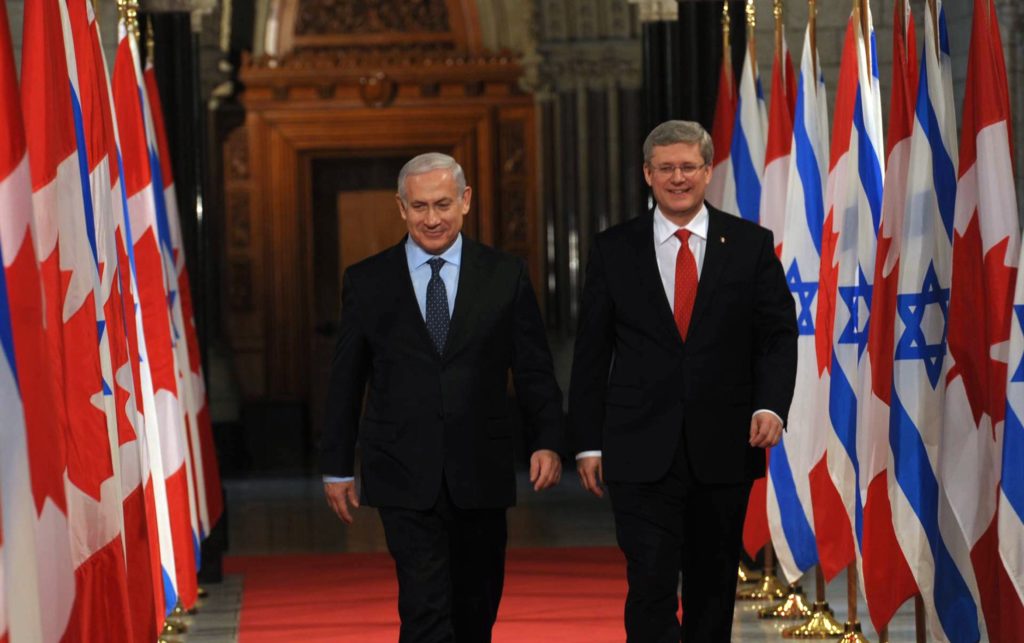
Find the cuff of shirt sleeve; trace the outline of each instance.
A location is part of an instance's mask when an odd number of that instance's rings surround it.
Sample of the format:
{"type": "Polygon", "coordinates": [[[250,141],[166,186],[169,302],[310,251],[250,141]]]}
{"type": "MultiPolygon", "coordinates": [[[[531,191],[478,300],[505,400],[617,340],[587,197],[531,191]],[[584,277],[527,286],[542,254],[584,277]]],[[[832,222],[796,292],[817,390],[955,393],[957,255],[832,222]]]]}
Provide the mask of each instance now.
{"type": "Polygon", "coordinates": [[[758,409],[753,413],[752,417],[753,417],[760,413],[768,413],[772,415],[778,419],[785,429],[785,423],[779,415],[773,411],[769,409],[758,409]]]}
{"type": "Polygon", "coordinates": [[[350,482],[354,480],[354,476],[342,477],[326,475],[323,475],[322,479],[325,484],[330,483],[346,482],[350,482]]]}
{"type": "Polygon", "coordinates": [[[591,450],[589,451],[584,451],[579,453],[574,457],[577,461],[584,458],[597,457],[602,457],[602,450],[591,450]]]}

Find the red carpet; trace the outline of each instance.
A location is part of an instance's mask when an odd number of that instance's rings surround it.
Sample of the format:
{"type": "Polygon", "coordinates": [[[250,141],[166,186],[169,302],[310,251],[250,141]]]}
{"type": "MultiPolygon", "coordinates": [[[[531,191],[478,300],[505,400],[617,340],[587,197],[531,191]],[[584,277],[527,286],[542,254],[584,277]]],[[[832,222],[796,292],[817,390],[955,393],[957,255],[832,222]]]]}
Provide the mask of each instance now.
{"type": "MultiPolygon", "coordinates": [[[[397,588],[392,561],[386,553],[236,557],[225,559],[225,572],[244,574],[239,641],[245,643],[293,641],[312,642],[393,643],[398,639],[397,588]]],[[[494,636],[495,643],[552,641],[567,643],[624,642],[622,611],[626,588],[624,559],[616,548],[545,549],[516,549],[508,551],[505,588],[494,636]]]]}

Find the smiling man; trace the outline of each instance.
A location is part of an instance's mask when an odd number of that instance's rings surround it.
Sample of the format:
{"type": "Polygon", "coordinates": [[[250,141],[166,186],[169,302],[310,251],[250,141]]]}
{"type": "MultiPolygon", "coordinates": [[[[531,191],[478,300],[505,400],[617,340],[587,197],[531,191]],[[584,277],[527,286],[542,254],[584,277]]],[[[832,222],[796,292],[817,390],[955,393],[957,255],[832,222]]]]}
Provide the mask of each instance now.
{"type": "Polygon", "coordinates": [[[506,400],[509,371],[524,422],[533,488],[538,491],[558,483],[562,471],[558,453],[564,443],[561,399],[540,313],[524,262],[466,238],[461,232],[473,195],[460,166],[451,156],[432,152],[412,158],[399,173],[397,204],[409,233],[398,245],[348,268],[343,280],[340,334],[329,381],[327,419],[320,452],[327,502],[344,522],[351,524],[360,501],[354,482],[355,446],[361,444],[361,498],[379,510],[389,551],[395,560],[399,586],[400,642],[452,642],[489,642],[503,587],[507,508],[515,503],[512,412],[506,400]]]}
{"type": "Polygon", "coordinates": [[[705,204],[704,194],[712,175],[713,141],[697,122],[668,121],[655,128],[644,142],[644,175],[657,205],[654,211],[599,233],[591,247],[583,293],[570,389],[570,432],[577,454],[577,467],[583,486],[599,497],[609,488],[619,544],[627,560],[626,632],[630,643],[666,643],[670,641],[729,642],[743,522],[752,480],[765,474],[764,449],[779,443],[795,382],[797,328],[794,307],[769,231],[705,204]],[[682,572],[683,623],[678,622],[677,583],[682,572]]]}

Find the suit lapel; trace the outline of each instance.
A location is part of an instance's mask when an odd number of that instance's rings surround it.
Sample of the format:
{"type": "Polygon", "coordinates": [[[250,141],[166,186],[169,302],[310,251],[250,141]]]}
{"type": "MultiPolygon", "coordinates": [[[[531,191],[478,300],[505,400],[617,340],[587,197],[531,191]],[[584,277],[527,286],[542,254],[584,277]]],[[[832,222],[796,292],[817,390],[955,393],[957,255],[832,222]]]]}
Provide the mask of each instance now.
{"type": "Polygon", "coordinates": [[[481,305],[487,299],[486,285],[489,275],[489,271],[478,243],[463,235],[463,245],[458,284],[452,317],[444,353],[445,357],[453,355],[465,342],[469,335],[469,331],[481,305]]]}
{"type": "Polygon", "coordinates": [[[706,310],[713,296],[717,282],[723,267],[727,262],[728,236],[725,232],[726,223],[724,219],[725,215],[708,206],[709,222],[707,239],[705,245],[705,252],[690,324],[690,333],[699,322],[702,315],[706,310]]]}
{"type": "Polygon", "coordinates": [[[416,328],[416,332],[424,346],[425,350],[436,355],[436,350],[428,331],[416,298],[409,269],[405,245],[408,237],[403,237],[402,241],[396,246],[392,248],[387,264],[389,269],[389,281],[394,285],[393,290],[395,294],[395,308],[399,315],[413,320],[412,326],[416,328]]]}
{"type": "Polygon", "coordinates": [[[677,348],[682,348],[682,341],[675,323],[674,315],[666,295],[659,271],[655,249],[653,223],[653,213],[648,213],[638,218],[633,237],[633,243],[635,247],[641,285],[648,301],[657,327],[665,338],[677,348]]]}

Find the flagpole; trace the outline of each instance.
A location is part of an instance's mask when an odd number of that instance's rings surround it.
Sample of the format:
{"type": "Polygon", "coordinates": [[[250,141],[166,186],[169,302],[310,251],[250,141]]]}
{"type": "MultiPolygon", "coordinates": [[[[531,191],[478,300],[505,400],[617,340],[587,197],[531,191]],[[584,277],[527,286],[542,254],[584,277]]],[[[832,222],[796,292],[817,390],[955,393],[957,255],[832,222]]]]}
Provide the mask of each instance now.
{"type": "Polygon", "coordinates": [[[815,565],[816,599],[812,608],[813,612],[807,621],[801,624],[787,628],[782,631],[783,638],[789,639],[793,638],[800,639],[810,638],[814,639],[833,638],[838,638],[843,635],[844,630],[842,625],[834,618],[833,612],[825,599],[825,582],[824,573],[819,565],[815,565]]]}
{"type": "Polygon", "coordinates": [[[780,583],[776,577],[774,553],[770,542],[765,548],[765,562],[762,577],[758,585],[748,591],[741,591],[737,593],[737,600],[775,600],[783,598],[786,593],[784,586],[780,583]]]}
{"type": "Polygon", "coordinates": [[[937,6],[935,0],[928,0],[927,4],[932,20],[932,27],[934,31],[934,41],[936,49],[935,53],[937,58],[939,58],[939,53],[938,49],[939,44],[938,29],[938,23],[937,6]]]}
{"type": "Polygon", "coordinates": [[[747,20],[747,41],[754,78],[758,77],[755,36],[756,20],[756,8],[753,0],[747,0],[745,11],[747,20]]]}
{"type": "Polygon", "coordinates": [[[862,634],[861,625],[859,621],[857,612],[858,606],[858,594],[859,588],[857,562],[852,562],[847,569],[848,618],[844,626],[844,633],[840,640],[843,643],[868,643],[868,639],[862,634]]]}
{"type": "Polygon", "coordinates": [[[922,596],[919,592],[915,597],[914,606],[916,643],[926,643],[926,621],[924,601],[922,596]]]}
{"type": "Polygon", "coordinates": [[[775,49],[782,64],[784,64],[782,48],[783,48],[783,0],[774,0],[773,10],[775,31],[775,49]]]}
{"type": "MultiPolygon", "coordinates": [[[[868,18],[870,11],[868,0],[855,0],[855,11],[858,12],[858,17],[861,29],[861,37],[865,52],[865,58],[868,71],[872,68],[871,48],[869,34],[869,25],[868,18]]],[[[934,2],[934,0],[929,1],[934,2]]]]}
{"type": "Polygon", "coordinates": [[[808,18],[809,22],[808,26],[810,46],[813,65],[814,77],[818,78],[818,61],[816,41],[816,21],[817,7],[816,0],[808,0],[808,18]]]}
{"type": "Polygon", "coordinates": [[[730,1],[726,0],[723,4],[722,16],[723,48],[723,56],[727,62],[729,71],[731,77],[732,73],[731,68],[731,38],[730,11],[729,9],[730,1]]]}

